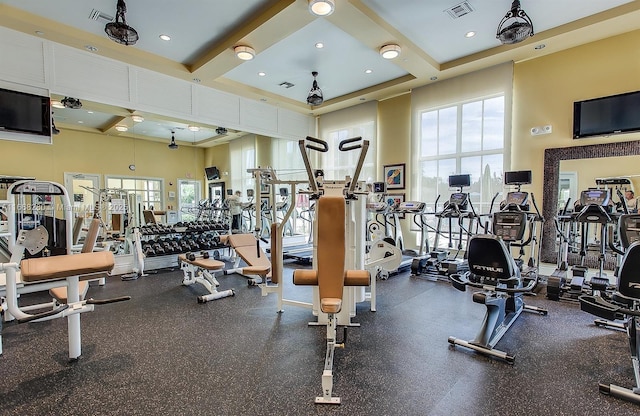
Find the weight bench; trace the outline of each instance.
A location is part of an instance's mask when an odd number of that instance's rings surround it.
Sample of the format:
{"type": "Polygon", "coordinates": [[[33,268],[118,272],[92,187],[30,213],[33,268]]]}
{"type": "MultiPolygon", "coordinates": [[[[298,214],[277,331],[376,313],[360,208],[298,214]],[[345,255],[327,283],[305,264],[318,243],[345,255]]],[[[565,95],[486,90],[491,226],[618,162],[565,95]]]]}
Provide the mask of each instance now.
{"type": "MultiPolygon", "coordinates": [[[[105,300],[80,300],[79,280],[81,276],[88,279],[96,278],[112,270],[114,266],[114,255],[109,251],[47,257],[33,258],[20,261],[27,245],[42,243],[46,244],[46,230],[38,226],[35,230],[22,231],[17,241],[16,248],[9,263],[0,264],[0,271],[6,271],[6,297],[7,311],[21,323],[35,321],[44,321],[58,318],[67,317],[69,352],[70,361],[77,360],[81,354],[81,344],[80,313],[93,311],[95,305],[117,302],[131,299],[127,296],[105,300]],[[67,290],[67,302],[51,310],[34,314],[25,313],[18,305],[17,273],[19,269],[21,273],[21,279],[28,291],[20,289],[22,293],[45,290],[64,285],[67,290]]],[[[41,247],[30,247],[29,252],[39,252],[41,247]]]]}
{"type": "Polygon", "coordinates": [[[316,397],[315,402],[321,404],[340,404],[340,397],[332,397],[333,377],[333,359],[335,347],[344,348],[346,339],[346,326],[342,343],[336,341],[337,315],[342,310],[344,286],[369,286],[371,278],[369,271],[363,270],[345,270],[345,256],[346,250],[345,233],[345,201],[343,197],[331,196],[322,196],[318,201],[316,206],[317,222],[317,270],[301,269],[293,270],[293,282],[297,285],[309,285],[318,286],[320,301],[320,310],[328,315],[327,330],[327,347],[322,382],[323,396],[316,397]]]}
{"type": "Polygon", "coordinates": [[[249,277],[248,285],[253,286],[265,282],[271,277],[271,262],[262,249],[259,244],[259,240],[252,234],[232,234],[227,237],[227,242],[235,251],[237,257],[233,268],[225,270],[224,274],[238,273],[249,277]],[[238,267],[240,259],[248,265],[243,267],[238,267]],[[248,276],[258,276],[257,278],[248,276]]]}
{"type": "Polygon", "coordinates": [[[225,268],[225,263],[217,260],[200,256],[196,256],[192,253],[178,255],[178,259],[180,263],[180,267],[184,274],[182,284],[188,286],[196,283],[200,283],[208,290],[209,294],[196,297],[199,303],[205,303],[209,301],[215,300],[230,296],[234,296],[235,293],[233,289],[218,291],[216,287],[220,285],[215,276],[215,271],[221,271],[225,268]]]}

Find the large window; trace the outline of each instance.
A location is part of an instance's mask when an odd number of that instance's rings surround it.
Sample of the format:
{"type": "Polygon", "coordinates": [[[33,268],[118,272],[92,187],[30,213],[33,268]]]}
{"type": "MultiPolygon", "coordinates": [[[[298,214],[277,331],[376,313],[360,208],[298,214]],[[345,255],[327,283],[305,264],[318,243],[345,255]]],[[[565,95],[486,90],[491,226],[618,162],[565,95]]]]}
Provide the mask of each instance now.
{"type": "MultiPolygon", "coordinates": [[[[230,163],[231,167],[230,171],[231,175],[230,187],[227,191],[231,190],[234,192],[239,190],[243,192],[243,200],[245,200],[247,194],[246,189],[255,189],[255,181],[251,173],[246,170],[255,168],[256,152],[255,139],[252,134],[247,137],[235,140],[230,143],[230,163]]],[[[259,189],[255,191],[259,194],[259,189]]]]}
{"type": "Polygon", "coordinates": [[[369,146],[366,157],[359,179],[364,181],[370,178],[375,181],[376,175],[375,165],[376,155],[376,144],[374,130],[375,123],[373,121],[339,130],[330,131],[326,138],[328,143],[329,151],[321,155],[321,165],[327,180],[344,180],[347,175],[353,175],[360,155],[360,149],[349,151],[339,151],[339,143],[343,140],[358,137],[369,141],[369,146]]]}
{"type": "Polygon", "coordinates": [[[125,191],[128,193],[133,192],[140,196],[140,200],[144,209],[149,209],[162,210],[164,206],[162,197],[163,195],[163,180],[155,178],[140,178],[113,176],[106,176],[106,187],[109,189],[120,189],[125,191]]]}
{"type": "Polygon", "coordinates": [[[449,189],[448,176],[458,174],[471,174],[471,186],[464,189],[469,195],[476,213],[488,213],[491,201],[495,194],[501,192],[503,187],[503,170],[505,139],[505,95],[499,95],[477,100],[420,112],[420,131],[417,149],[419,173],[417,177],[418,198],[426,203],[432,210],[439,211],[455,189],[449,189]],[[434,205],[439,196],[438,207],[434,205]]]}

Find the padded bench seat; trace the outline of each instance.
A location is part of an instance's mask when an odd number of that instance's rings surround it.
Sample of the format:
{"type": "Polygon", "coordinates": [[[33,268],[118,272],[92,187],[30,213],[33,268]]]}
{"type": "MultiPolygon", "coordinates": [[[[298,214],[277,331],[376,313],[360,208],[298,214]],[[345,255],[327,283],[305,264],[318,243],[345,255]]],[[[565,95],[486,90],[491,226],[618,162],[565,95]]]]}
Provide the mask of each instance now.
{"type": "Polygon", "coordinates": [[[95,252],[47,257],[34,258],[23,260],[20,267],[21,271],[21,277],[24,282],[30,283],[48,280],[63,279],[72,276],[86,275],[107,272],[113,269],[115,261],[112,251],[103,251],[101,252],[95,252]]]}
{"type": "Polygon", "coordinates": [[[225,267],[225,263],[211,258],[205,259],[197,256],[195,260],[188,260],[185,254],[179,254],[178,258],[181,262],[185,262],[204,269],[209,270],[220,270],[225,267]]]}

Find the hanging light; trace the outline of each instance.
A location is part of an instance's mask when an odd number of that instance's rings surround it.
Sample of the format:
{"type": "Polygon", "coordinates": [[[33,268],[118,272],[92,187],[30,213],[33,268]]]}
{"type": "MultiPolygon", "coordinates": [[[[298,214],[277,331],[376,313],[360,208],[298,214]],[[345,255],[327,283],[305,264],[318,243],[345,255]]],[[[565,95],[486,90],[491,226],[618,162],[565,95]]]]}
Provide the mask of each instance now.
{"type": "Polygon", "coordinates": [[[171,131],[172,135],[170,145],[169,143],[168,148],[173,150],[178,148],[178,146],[175,141],[175,132],[173,131],[171,131]]]}
{"type": "Polygon", "coordinates": [[[520,2],[519,0],[514,0],[511,6],[511,8],[501,20],[498,27],[496,36],[502,44],[513,44],[518,43],[534,35],[533,24],[531,20],[524,10],[521,9],[520,2]]]}
{"type": "Polygon", "coordinates": [[[319,73],[314,71],[312,74],[314,78],[311,90],[309,92],[307,99],[307,103],[312,106],[320,106],[323,102],[323,94],[321,90],[318,85],[316,78],[319,73]]]}
{"type": "Polygon", "coordinates": [[[334,0],[308,0],[309,10],[311,14],[318,16],[327,16],[333,13],[335,9],[335,4],[334,0]]]}
{"type": "Polygon", "coordinates": [[[119,0],[117,1],[115,22],[110,22],[105,25],[105,32],[111,40],[124,45],[135,45],[139,38],[137,31],[126,24],[125,14],[126,10],[126,6],[124,0],[119,0]]]}

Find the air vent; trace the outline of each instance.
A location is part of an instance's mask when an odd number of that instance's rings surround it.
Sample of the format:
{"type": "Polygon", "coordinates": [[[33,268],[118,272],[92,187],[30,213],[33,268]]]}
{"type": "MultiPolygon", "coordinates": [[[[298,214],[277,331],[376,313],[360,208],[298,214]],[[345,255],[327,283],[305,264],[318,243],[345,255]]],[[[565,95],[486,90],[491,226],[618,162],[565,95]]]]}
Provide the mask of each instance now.
{"type": "Polygon", "coordinates": [[[450,8],[445,10],[449,14],[452,19],[456,19],[461,17],[470,13],[474,10],[470,3],[465,1],[450,8]]]}
{"type": "Polygon", "coordinates": [[[287,89],[292,87],[295,85],[289,82],[283,82],[279,84],[279,86],[287,88],[287,89]]]}
{"type": "Polygon", "coordinates": [[[90,14],[88,19],[96,21],[101,21],[104,23],[112,22],[114,19],[114,17],[93,8],[90,14]]]}

